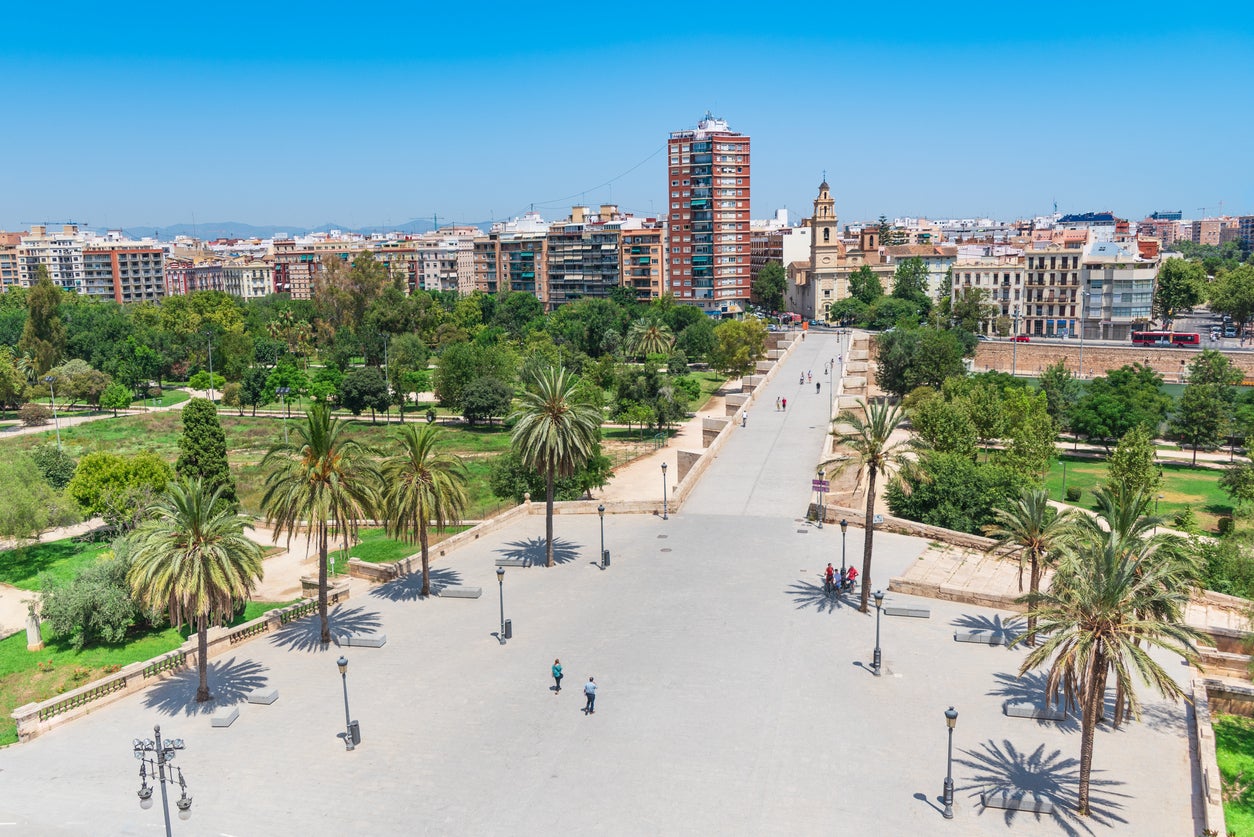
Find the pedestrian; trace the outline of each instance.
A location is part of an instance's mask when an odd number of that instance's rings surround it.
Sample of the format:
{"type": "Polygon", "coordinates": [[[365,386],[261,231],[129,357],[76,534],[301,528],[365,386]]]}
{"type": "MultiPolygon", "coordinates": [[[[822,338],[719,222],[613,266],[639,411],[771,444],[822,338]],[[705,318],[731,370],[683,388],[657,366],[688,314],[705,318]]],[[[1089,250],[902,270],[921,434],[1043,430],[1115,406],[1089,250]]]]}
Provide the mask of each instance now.
{"type": "Polygon", "coordinates": [[[815,384],[816,390],[816,394],[819,394],[821,386],[821,382],[816,382],[815,384]]]}
{"type": "Polygon", "coordinates": [[[776,397],[775,407],[776,411],[780,411],[780,401],[781,401],[780,397],[776,397]]]}
{"type": "Polygon", "coordinates": [[[584,690],[586,697],[586,705],[584,709],[585,714],[594,714],[595,710],[594,708],[597,691],[597,687],[594,681],[594,678],[590,676],[587,684],[585,684],[584,690]]]}
{"type": "Polygon", "coordinates": [[[786,411],[787,403],[787,399],[783,397],[782,402],[782,409],[786,411]]]}
{"type": "Polygon", "coordinates": [[[807,371],[806,376],[806,381],[811,383],[812,379],[812,375],[810,371],[807,371]]]}
{"type": "Polygon", "coordinates": [[[747,411],[743,411],[741,416],[742,420],[742,428],[745,428],[747,425],[747,411]]]}
{"type": "Polygon", "coordinates": [[[563,675],[562,670],[562,666],[560,663],[560,659],[555,659],[552,669],[552,675],[555,682],[555,686],[554,690],[555,694],[561,692],[561,682],[563,675]]]}

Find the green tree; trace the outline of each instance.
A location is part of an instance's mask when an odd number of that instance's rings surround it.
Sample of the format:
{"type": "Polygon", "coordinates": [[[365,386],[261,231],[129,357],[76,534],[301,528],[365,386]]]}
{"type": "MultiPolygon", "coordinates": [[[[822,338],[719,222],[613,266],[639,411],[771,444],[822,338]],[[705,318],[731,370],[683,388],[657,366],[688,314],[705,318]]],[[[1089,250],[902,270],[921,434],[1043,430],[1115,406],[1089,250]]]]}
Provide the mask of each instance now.
{"type": "Polygon", "coordinates": [[[411,425],[398,429],[394,436],[396,447],[383,461],[380,468],[384,487],[381,499],[381,507],[388,536],[420,545],[422,570],[421,596],[430,595],[429,528],[433,522],[438,533],[462,521],[469,503],[467,488],[468,474],[459,456],[441,451],[444,431],[434,425],[411,425]]]}
{"type": "Polygon", "coordinates": [[[876,481],[879,474],[889,478],[906,464],[903,457],[909,445],[906,441],[894,441],[892,437],[904,420],[905,414],[899,407],[883,401],[869,403],[863,400],[856,411],[842,411],[835,420],[837,427],[833,434],[841,445],[849,449],[853,455],[844,465],[852,464],[857,468],[858,482],[866,475],[866,506],[864,522],[865,530],[860,611],[866,613],[868,607],[873,549],[875,494],[876,481]]]}
{"type": "Polygon", "coordinates": [[[372,423],[374,423],[376,410],[385,412],[390,406],[391,400],[383,374],[378,368],[368,367],[351,370],[343,379],[340,386],[339,403],[358,417],[364,409],[370,409],[372,423]]]}
{"type": "Polygon", "coordinates": [[[1151,435],[1145,426],[1137,425],[1128,430],[1118,443],[1109,458],[1106,486],[1109,490],[1120,485],[1134,493],[1154,494],[1161,486],[1161,472],[1156,462],[1156,448],[1151,435]]]}
{"type": "Polygon", "coordinates": [[[440,356],[432,380],[434,391],[442,404],[457,410],[462,409],[462,394],[465,387],[478,377],[492,377],[510,385],[518,379],[518,356],[508,347],[465,343],[448,346],[440,356]]]}
{"type": "Polygon", "coordinates": [[[47,529],[77,522],[78,518],[76,506],[50,485],[33,459],[22,453],[11,452],[0,460],[0,493],[5,499],[0,505],[0,538],[11,539],[37,538],[47,529]]]}
{"type": "MultiPolygon", "coordinates": [[[[714,334],[714,323],[707,317],[702,314],[702,319],[698,320],[683,328],[676,341],[676,349],[683,352],[691,362],[705,362],[716,347],[716,340],[714,334]]],[[[682,306],[689,309],[693,306],[682,306]]]]}
{"type": "Polygon", "coordinates": [[[1196,466],[1198,449],[1204,448],[1211,450],[1221,445],[1231,422],[1231,400],[1226,392],[1227,388],[1220,385],[1190,382],[1185,388],[1169,425],[1169,434],[1193,449],[1192,463],[1196,466]]]}
{"type": "Polygon", "coordinates": [[[641,318],[632,323],[627,335],[627,345],[631,354],[641,357],[656,354],[669,354],[674,343],[674,338],[669,328],[661,321],[641,318]]]}
{"type": "Polygon", "coordinates": [[[80,460],[73,476],[66,488],[66,493],[77,502],[88,516],[105,516],[114,525],[124,529],[154,499],[164,492],[172,474],[169,465],[155,454],[147,451],[128,456],[102,451],[87,453],[80,460]]]}
{"type": "Polygon", "coordinates": [[[920,306],[929,306],[931,298],[929,291],[928,268],[920,257],[912,257],[899,262],[894,272],[892,297],[910,301],[920,306]]]}
{"type": "Polygon", "coordinates": [[[871,329],[884,330],[895,328],[918,326],[919,321],[919,311],[920,307],[916,302],[892,297],[881,297],[870,305],[866,313],[866,327],[871,329]]]}
{"type": "Polygon", "coordinates": [[[72,649],[79,650],[96,643],[114,645],[124,643],[129,631],[141,614],[126,578],[130,563],[121,555],[106,554],[101,559],[83,568],[69,581],[61,582],[46,574],[39,575],[39,586],[41,593],[40,614],[54,635],[65,638],[72,649]]]}
{"type": "Polygon", "coordinates": [[[52,283],[44,266],[40,264],[37,268],[37,280],[28,293],[28,314],[18,347],[32,356],[38,376],[42,376],[54,366],[63,353],[66,342],[66,332],[59,311],[63,296],[62,290],[52,283]]]}
{"type": "MultiPolygon", "coordinates": [[[[1030,567],[1030,594],[1038,593],[1043,572],[1046,567],[1059,561],[1078,535],[1076,512],[1070,509],[1059,512],[1050,506],[1048,491],[1042,488],[1024,488],[1020,494],[1002,507],[992,509],[994,522],[982,526],[985,536],[996,540],[991,550],[1004,550],[1018,554],[1019,562],[1018,591],[1023,592],[1023,570],[1026,561],[1030,567]]],[[[1025,646],[1035,646],[1035,617],[1029,617],[1025,646]]]]}
{"type": "Polygon", "coordinates": [[[765,357],[765,349],[767,330],[762,321],[756,318],[747,318],[743,320],[724,320],[714,327],[715,347],[709,357],[711,364],[720,371],[730,376],[741,376],[751,373],[756,367],[757,361],[765,357]]]}
{"type": "Polygon", "coordinates": [[[1219,480],[1219,484],[1233,501],[1238,508],[1254,503],[1254,464],[1247,462],[1235,462],[1226,467],[1219,480]]]}
{"type": "Polygon", "coordinates": [[[179,442],[180,453],[175,466],[175,473],[186,481],[201,479],[209,491],[216,492],[223,501],[233,506],[238,503],[235,482],[228,465],[226,438],[220,423],[216,406],[206,399],[194,398],[187,402],[182,411],[183,430],[179,442]]]}
{"type": "Polygon", "coordinates": [[[946,453],[951,453],[975,460],[978,442],[975,426],[961,402],[947,401],[941,398],[930,398],[923,400],[909,412],[911,426],[920,445],[930,450],[946,453]]]}
{"type": "Polygon", "coordinates": [[[241,382],[240,399],[241,406],[251,407],[252,415],[256,415],[257,407],[266,404],[273,397],[273,393],[269,392],[267,384],[268,372],[263,367],[252,366],[245,373],[241,382]]]}
{"type": "Polygon", "coordinates": [[[128,578],[138,598],[153,611],[165,609],[172,624],[194,627],[198,635],[198,661],[199,683],[195,698],[198,703],[211,700],[208,682],[208,629],[211,623],[229,620],[237,603],[247,601],[263,574],[261,547],[245,536],[246,521],[235,513],[226,497],[207,482],[198,478],[181,480],[171,485],[168,495],[154,506],[151,518],[135,531],[128,578]]]}
{"type": "Polygon", "coordinates": [[[1143,425],[1152,432],[1156,432],[1173,400],[1161,391],[1162,378],[1151,368],[1140,364],[1124,366],[1090,382],[1085,392],[1071,412],[1071,426],[1074,431],[1108,447],[1110,439],[1119,439],[1136,425],[1143,425]]]}
{"type": "Polygon", "coordinates": [[[327,610],[327,567],[329,538],[335,535],[342,535],[345,551],[356,534],[359,521],[371,519],[377,506],[378,469],[370,458],[371,448],[348,436],[346,423],[332,417],[328,405],[316,402],[306,411],[305,420],[292,426],[291,441],[271,446],[260,464],[266,475],[261,505],[268,525],[273,525],[277,537],[286,535],[289,546],[292,534],[307,533],[312,538],[319,555],[319,613],[321,621],[321,642],[326,645],[331,639],[327,610]]]}
{"type": "Polygon", "coordinates": [[[593,456],[600,437],[601,414],[598,410],[575,399],[576,381],[561,368],[549,368],[534,376],[520,398],[520,403],[513,416],[516,421],[511,434],[512,447],[525,464],[543,473],[546,479],[546,565],[553,566],[553,508],[555,479],[571,475],[593,456]]]}
{"type": "Polygon", "coordinates": [[[929,328],[900,329],[882,334],[876,338],[878,354],[877,382],[883,390],[901,397],[918,386],[929,386],[939,389],[947,379],[966,375],[961,342],[952,331],[929,328]]]}
{"type": "Polygon", "coordinates": [[[884,493],[888,507],[896,516],[971,534],[979,534],[983,526],[993,522],[993,509],[1006,505],[1029,484],[1029,476],[997,461],[977,463],[969,457],[946,453],[924,452],[915,463],[903,468],[899,478],[889,483],[884,493]]]}
{"type": "Polygon", "coordinates": [[[508,415],[514,395],[513,389],[501,381],[490,377],[481,377],[474,380],[464,389],[462,397],[462,410],[464,418],[472,425],[481,420],[491,422],[493,418],[508,415]]]}
{"type": "Polygon", "coordinates": [[[11,347],[0,344],[0,411],[15,409],[19,405],[26,388],[26,382],[25,377],[17,367],[11,347]]]}
{"type": "Polygon", "coordinates": [[[1179,314],[1188,312],[1203,301],[1203,294],[1207,279],[1205,271],[1201,264],[1183,259],[1170,258],[1163,261],[1158,273],[1153,299],[1153,317],[1163,323],[1164,328],[1169,327],[1179,314]]]}
{"type": "Polygon", "coordinates": [[[1212,312],[1230,315],[1241,327],[1254,320],[1254,265],[1248,263],[1219,275],[1210,285],[1209,299],[1212,312]]]}
{"type": "Polygon", "coordinates": [[[131,388],[119,382],[113,382],[106,387],[100,397],[100,408],[112,410],[116,418],[118,409],[129,409],[132,403],[133,393],[131,388]]]}
{"type": "Polygon", "coordinates": [[[1050,416],[1059,427],[1069,427],[1071,410],[1081,396],[1082,388],[1079,381],[1070,371],[1062,359],[1044,369],[1037,381],[1041,391],[1045,393],[1047,409],[1050,416]]]}
{"type": "Polygon", "coordinates": [[[78,463],[55,444],[49,443],[37,446],[30,451],[31,457],[45,482],[57,491],[61,491],[66,487],[73,476],[78,463]]]}
{"type": "Polygon", "coordinates": [[[1002,407],[1005,425],[1005,434],[1008,441],[998,457],[1002,463],[1020,471],[1043,477],[1056,453],[1057,428],[1048,413],[1046,396],[1039,392],[1033,392],[1023,388],[1005,390],[1002,395],[1002,407]]]}
{"type": "Polygon", "coordinates": [[[757,278],[753,282],[752,291],[768,311],[777,311],[782,310],[784,294],[786,287],[786,274],[783,266],[779,262],[769,261],[762,267],[757,278]]]}
{"type": "Polygon", "coordinates": [[[864,264],[851,274],[848,280],[850,296],[869,306],[878,300],[884,294],[882,284],[879,278],[869,266],[864,264]]]}
{"type": "Polygon", "coordinates": [[[989,302],[990,293],[986,288],[971,287],[962,289],[957,299],[949,305],[948,314],[956,326],[973,333],[979,333],[982,325],[995,317],[1000,310],[998,306],[989,302]]]}
{"type": "Polygon", "coordinates": [[[47,371],[46,377],[52,377],[58,404],[69,407],[79,402],[98,407],[100,397],[111,381],[108,375],[94,368],[84,360],[74,358],[47,371]]]}

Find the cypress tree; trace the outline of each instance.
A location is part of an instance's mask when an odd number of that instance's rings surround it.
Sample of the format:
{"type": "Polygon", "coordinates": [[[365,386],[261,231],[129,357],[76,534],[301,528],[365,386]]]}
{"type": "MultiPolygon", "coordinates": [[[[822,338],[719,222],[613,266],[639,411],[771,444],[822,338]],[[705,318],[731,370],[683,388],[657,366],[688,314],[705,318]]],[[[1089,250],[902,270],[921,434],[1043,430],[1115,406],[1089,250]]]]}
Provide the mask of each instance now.
{"type": "Polygon", "coordinates": [[[179,442],[180,454],[176,464],[176,471],[179,476],[191,479],[199,477],[210,491],[222,486],[222,498],[233,505],[237,503],[236,487],[227,462],[225,435],[219,421],[216,406],[206,398],[192,398],[182,410],[183,432],[179,442]]]}

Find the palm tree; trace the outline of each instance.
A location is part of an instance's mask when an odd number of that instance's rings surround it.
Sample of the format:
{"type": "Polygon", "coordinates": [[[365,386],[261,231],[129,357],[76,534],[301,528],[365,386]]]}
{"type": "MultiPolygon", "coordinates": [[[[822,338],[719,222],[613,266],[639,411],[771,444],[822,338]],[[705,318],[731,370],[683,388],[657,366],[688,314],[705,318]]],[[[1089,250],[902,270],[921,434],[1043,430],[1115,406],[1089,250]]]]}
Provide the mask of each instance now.
{"type": "Polygon", "coordinates": [[[207,631],[210,623],[230,618],[236,604],[248,598],[263,575],[261,547],[243,534],[248,525],[227,502],[221,502],[222,487],[213,490],[198,478],[173,484],[165,497],[152,506],[150,518],[132,535],[133,548],[128,580],[139,599],[152,609],[166,608],[172,625],[194,624],[198,634],[199,685],[194,699],[200,703],[211,699],[207,678],[207,631]]]}
{"type": "Polygon", "coordinates": [[[879,474],[891,475],[905,464],[904,454],[911,445],[908,441],[891,442],[891,436],[905,419],[904,411],[897,405],[891,405],[884,401],[869,403],[864,400],[861,404],[861,414],[851,411],[842,411],[833,423],[849,425],[850,430],[833,432],[841,444],[851,449],[856,455],[845,464],[856,462],[858,467],[858,482],[861,483],[864,473],[867,478],[864,546],[860,611],[867,612],[870,588],[876,480],[879,474]]]}
{"type": "Polygon", "coordinates": [[[1183,697],[1181,686],[1148,653],[1149,646],[1164,649],[1195,665],[1197,633],[1182,623],[1189,587],[1179,584],[1173,561],[1162,558],[1154,546],[1128,541],[1109,531],[1100,539],[1089,537],[1062,559],[1047,592],[1030,593],[1023,598],[1029,605],[1028,617],[1036,620],[1045,641],[1027,654],[1020,668],[1020,675],[1049,663],[1046,692],[1054,695],[1061,685],[1070,697],[1079,695],[1081,711],[1081,748],[1078,814],[1086,816],[1090,813],[1089,798],[1095,731],[1104,704],[1108,673],[1114,674],[1118,691],[1126,696],[1132,715],[1139,718],[1140,708],[1132,681],[1132,671],[1166,698],[1183,697]]]}
{"type": "Polygon", "coordinates": [[[670,328],[658,320],[647,318],[641,318],[632,323],[627,335],[627,344],[633,354],[645,357],[651,354],[668,354],[674,342],[674,337],[670,328]]]}
{"type": "Polygon", "coordinates": [[[347,436],[347,423],[331,416],[329,404],[317,401],[307,409],[305,420],[291,427],[291,441],[273,445],[262,459],[261,466],[266,473],[261,504],[268,525],[273,525],[277,537],[286,533],[289,546],[293,534],[307,533],[315,540],[319,558],[319,612],[321,620],[321,642],[327,645],[331,640],[327,611],[328,542],[332,534],[342,535],[346,551],[350,540],[356,535],[359,521],[371,518],[377,506],[378,468],[368,457],[373,449],[347,436]]]}
{"type": "MultiPolygon", "coordinates": [[[[984,533],[997,541],[991,549],[1010,548],[1019,553],[1019,590],[1023,591],[1023,573],[1025,561],[1030,564],[1030,593],[1039,592],[1041,577],[1046,563],[1056,562],[1077,533],[1078,520],[1075,512],[1069,509],[1060,513],[1049,505],[1049,496],[1047,490],[1025,488],[1019,497],[1012,501],[1006,509],[993,509],[994,523],[983,526],[984,533]]],[[[1029,617],[1026,645],[1035,646],[1035,621],[1029,617]]]]}
{"type": "Polygon", "coordinates": [[[600,437],[601,411],[594,406],[580,402],[576,397],[576,380],[561,367],[547,367],[534,373],[530,381],[530,388],[521,395],[519,405],[511,417],[516,423],[511,434],[511,442],[524,464],[543,473],[546,480],[546,566],[553,566],[553,508],[555,479],[572,475],[592,457],[600,437]]]}
{"type": "Polygon", "coordinates": [[[433,520],[438,532],[461,521],[469,502],[467,488],[468,475],[460,457],[439,451],[439,443],[444,430],[434,425],[409,425],[399,429],[394,436],[399,448],[382,462],[383,490],[381,500],[382,513],[389,536],[411,543],[417,540],[421,547],[422,575],[422,596],[430,595],[430,584],[428,530],[433,520]]]}

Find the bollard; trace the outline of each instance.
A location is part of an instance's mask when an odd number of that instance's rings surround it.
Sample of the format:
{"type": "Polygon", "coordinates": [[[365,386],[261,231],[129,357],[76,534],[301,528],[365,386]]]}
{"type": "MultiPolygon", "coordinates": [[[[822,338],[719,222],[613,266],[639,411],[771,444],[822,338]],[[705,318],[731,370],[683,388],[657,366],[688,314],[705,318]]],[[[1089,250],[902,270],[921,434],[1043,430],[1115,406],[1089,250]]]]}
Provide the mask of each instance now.
{"type": "Polygon", "coordinates": [[[608,549],[603,551],[603,555],[602,562],[604,567],[610,567],[610,552],[608,549]]]}
{"type": "Polygon", "coordinates": [[[504,623],[504,638],[507,640],[512,638],[512,619],[506,619],[504,623]]]}

